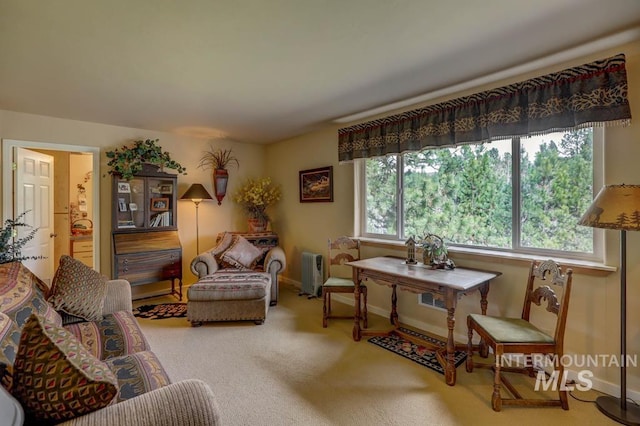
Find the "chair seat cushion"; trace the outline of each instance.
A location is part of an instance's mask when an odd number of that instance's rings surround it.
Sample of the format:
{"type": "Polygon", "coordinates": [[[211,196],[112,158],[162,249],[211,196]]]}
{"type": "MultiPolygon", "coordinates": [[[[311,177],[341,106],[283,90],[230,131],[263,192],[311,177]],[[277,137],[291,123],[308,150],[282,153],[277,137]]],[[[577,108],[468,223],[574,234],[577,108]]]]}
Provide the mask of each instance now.
{"type": "Polygon", "coordinates": [[[329,277],[325,283],[324,282],[323,286],[328,287],[345,287],[349,286],[351,287],[355,287],[355,286],[352,280],[350,279],[334,277],[329,277]]]}
{"type": "Polygon", "coordinates": [[[497,342],[502,343],[554,343],[553,338],[540,330],[529,322],[519,318],[508,318],[487,316],[478,314],[470,314],[470,317],[497,342]]]}

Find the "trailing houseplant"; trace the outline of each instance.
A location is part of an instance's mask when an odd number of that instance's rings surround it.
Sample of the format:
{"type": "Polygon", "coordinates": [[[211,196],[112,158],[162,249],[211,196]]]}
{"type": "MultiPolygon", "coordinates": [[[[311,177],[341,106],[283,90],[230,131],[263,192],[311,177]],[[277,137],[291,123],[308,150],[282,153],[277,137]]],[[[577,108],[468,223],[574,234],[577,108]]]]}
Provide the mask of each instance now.
{"type": "Polygon", "coordinates": [[[156,165],[163,168],[175,169],[179,173],[187,175],[186,168],[171,158],[170,154],[162,149],[157,143],[159,140],[146,139],[134,141],[133,146],[122,146],[121,148],[106,152],[106,155],[109,160],[107,164],[112,169],[108,172],[113,175],[118,175],[126,180],[130,180],[143,169],[143,164],[147,163],[156,165]]]}
{"type": "Polygon", "coordinates": [[[22,250],[26,244],[34,238],[38,230],[23,221],[24,216],[29,212],[27,211],[18,216],[16,219],[8,219],[4,222],[4,226],[0,230],[0,264],[18,261],[43,259],[43,256],[22,256],[22,250]],[[21,227],[32,228],[27,234],[17,239],[18,228],[21,227]]]}

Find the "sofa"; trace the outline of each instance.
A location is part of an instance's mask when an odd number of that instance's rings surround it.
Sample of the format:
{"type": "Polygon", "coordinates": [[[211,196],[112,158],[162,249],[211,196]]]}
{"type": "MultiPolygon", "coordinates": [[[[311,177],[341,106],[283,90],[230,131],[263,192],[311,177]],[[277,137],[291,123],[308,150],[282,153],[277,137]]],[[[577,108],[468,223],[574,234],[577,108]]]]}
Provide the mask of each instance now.
{"type": "Polygon", "coordinates": [[[188,288],[187,318],[193,326],[200,326],[203,322],[218,321],[236,321],[251,320],[260,325],[265,321],[270,306],[277,305],[279,289],[278,275],[287,266],[284,252],[278,245],[278,240],[275,234],[261,233],[223,232],[218,235],[215,246],[196,256],[191,263],[191,270],[198,277],[198,281],[188,288]]]}
{"type": "Polygon", "coordinates": [[[152,351],[132,312],[131,289],[127,280],[108,280],[73,258],[63,256],[50,288],[19,261],[0,265],[0,407],[9,424],[117,425],[219,425],[219,411],[212,391],[206,383],[195,379],[172,383],[157,357],[152,351]]]}

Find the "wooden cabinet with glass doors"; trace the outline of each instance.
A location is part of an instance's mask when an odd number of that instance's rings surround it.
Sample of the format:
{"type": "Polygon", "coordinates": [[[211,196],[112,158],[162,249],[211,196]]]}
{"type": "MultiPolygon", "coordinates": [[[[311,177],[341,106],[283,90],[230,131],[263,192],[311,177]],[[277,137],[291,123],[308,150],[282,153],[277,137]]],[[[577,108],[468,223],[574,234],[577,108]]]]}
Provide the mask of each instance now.
{"type": "Polygon", "coordinates": [[[132,286],[163,281],[171,281],[171,293],[182,299],[182,252],[177,229],[177,176],[159,171],[156,166],[145,165],[143,171],[136,175],[130,180],[125,180],[118,176],[113,176],[112,200],[113,278],[127,279],[132,286]],[[179,289],[175,288],[178,280],[179,289]]]}

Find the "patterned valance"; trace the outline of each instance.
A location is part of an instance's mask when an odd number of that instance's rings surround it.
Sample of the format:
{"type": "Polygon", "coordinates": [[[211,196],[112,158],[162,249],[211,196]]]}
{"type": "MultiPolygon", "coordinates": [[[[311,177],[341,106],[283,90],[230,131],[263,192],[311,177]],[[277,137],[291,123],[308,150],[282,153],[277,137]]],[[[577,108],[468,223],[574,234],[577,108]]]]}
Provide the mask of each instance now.
{"type": "Polygon", "coordinates": [[[427,148],[489,141],[519,136],[541,134],[584,127],[618,124],[626,125],[630,123],[631,115],[627,95],[627,81],[624,55],[620,54],[613,57],[499,88],[340,129],[338,133],[339,139],[339,161],[347,161],[409,151],[417,151],[427,148]]]}

